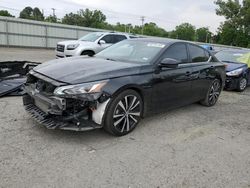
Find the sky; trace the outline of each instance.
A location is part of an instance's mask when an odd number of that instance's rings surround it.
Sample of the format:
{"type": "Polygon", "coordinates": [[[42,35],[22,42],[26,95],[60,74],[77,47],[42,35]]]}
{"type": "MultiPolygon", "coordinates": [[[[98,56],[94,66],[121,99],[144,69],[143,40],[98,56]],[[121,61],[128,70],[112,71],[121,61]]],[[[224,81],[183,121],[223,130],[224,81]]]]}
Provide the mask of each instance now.
{"type": "Polygon", "coordinates": [[[145,15],[145,22],[154,22],[161,27],[168,31],[173,30],[178,25],[185,22],[191,23],[197,27],[195,28],[204,27],[209,27],[210,30],[215,33],[221,22],[223,22],[224,18],[216,15],[215,11],[216,7],[213,0],[155,0],[151,1],[143,0],[42,0],[38,1],[32,0],[0,0],[0,9],[6,9],[14,15],[18,16],[20,11],[26,6],[36,7],[43,9],[45,16],[52,14],[52,8],[56,8],[55,12],[58,18],[62,18],[66,13],[73,12],[78,12],[76,10],[88,8],[92,10],[97,9],[101,10],[107,17],[107,22],[114,24],[118,22],[123,23],[130,23],[134,25],[140,25],[141,23],[140,17],[145,15]]]}

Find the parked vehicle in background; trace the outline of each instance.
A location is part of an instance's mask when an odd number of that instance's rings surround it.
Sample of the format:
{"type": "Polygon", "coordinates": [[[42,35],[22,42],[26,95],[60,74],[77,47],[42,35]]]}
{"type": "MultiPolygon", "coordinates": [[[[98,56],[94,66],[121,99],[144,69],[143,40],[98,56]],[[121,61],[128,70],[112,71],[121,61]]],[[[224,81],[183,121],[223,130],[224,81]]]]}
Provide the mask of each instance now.
{"type": "Polygon", "coordinates": [[[226,65],[226,72],[227,77],[226,82],[225,89],[232,90],[236,90],[240,92],[244,91],[249,84],[250,76],[250,69],[249,71],[250,63],[250,50],[245,50],[232,49],[228,50],[223,50],[217,53],[215,56],[226,65]]]}
{"type": "Polygon", "coordinates": [[[63,58],[68,57],[85,55],[92,56],[97,53],[110,46],[116,43],[126,39],[137,38],[137,36],[122,33],[110,32],[95,32],[87,34],[78,40],[63,41],[58,43],[56,49],[56,57],[59,58],[63,58]]]}
{"type": "Polygon", "coordinates": [[[82,131],[99,128],[103,128],[110,133],[114,135],[121,136],[128,134],[135,128],[142,118],[148,115],[156,113],[197,102],[209,107],[215,105],[224,86],[225,78],[225,66],[206,50],[194,44],[183,42],[176,42],[167,40],[143,38],[122,41],[106,49],[92,57],[85,58],[77,57],[53,60],[49,62],[41,64],[29,73],[28,79],[24,89],[27,93],[23,99],[26,110],[39,122],[43,124],[50,129],[58,129],[82,131]]]}
{"type": "Polygon", "coordinates": [[[213,46],[206,44],[202,45],[199,45],[202,47],[207,50],[213,54],[217,53],[216,52],[213,46]]]}

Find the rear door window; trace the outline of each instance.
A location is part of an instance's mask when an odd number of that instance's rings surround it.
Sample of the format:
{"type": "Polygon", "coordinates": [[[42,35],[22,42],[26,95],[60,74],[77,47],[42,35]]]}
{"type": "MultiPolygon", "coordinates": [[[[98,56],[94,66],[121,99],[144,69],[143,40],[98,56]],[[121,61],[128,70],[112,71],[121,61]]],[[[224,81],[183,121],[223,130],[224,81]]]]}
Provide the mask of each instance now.
{"type": "Polygon", "coordinates": [[[113,44],[114,42],[113,35],[105,35],[104,37],[99,40],[102,40],[104,41],[108,44],[113,44]]]}
{"type": "Polygon", "coordinates": [[[124,35],[115,35],[113,36],[114,38],[114,43],[116,43],[126,39],[128,38],[124,35]]]}
{"type": "Polygon", "coordinates": [[[209,55],[210,57],[209,53],[200,47],[199,47],[192,45],[189,44],[188,47],[189,47],[189,51],[191,60],[192,63],[203,62],[205,62],[209,60],[209,55]]]}

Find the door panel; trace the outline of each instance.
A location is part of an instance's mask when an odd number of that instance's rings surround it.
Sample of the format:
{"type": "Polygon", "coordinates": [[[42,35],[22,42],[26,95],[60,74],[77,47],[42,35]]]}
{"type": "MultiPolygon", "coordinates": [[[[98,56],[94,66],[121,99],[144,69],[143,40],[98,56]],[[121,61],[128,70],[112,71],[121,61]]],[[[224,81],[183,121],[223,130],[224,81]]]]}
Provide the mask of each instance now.
{"type": "Polygon", "coordinates": [[[192,72],[192,68],[187,64],[182,64],[176,69],[164,69],[158,74],[154,74],[153,79],[153,90],[152,101],[154,105],[154,108],[155,112],[161,112],[165,110],[174,108],[185,105],[191,103],[190,99],[192,95],[191,90],[191,83],[190,76],[192,72]]]}
{"type": "Polygon", "coordinates": [[[214,69],[213,64],[214,63],[208,62],[210,55],[207,51],[200,47],[195,45],[189,44],[188,45],[188,49],[191,63],[190,66],[192,66],[192,72],[191,76],[192,84],[192,94],[193,92],[192,99],[194,101],[198,101],[204,99],[206,95],[208,89],[211,83],[212,82],[210,77],[213,73],[214,69]]]}
{"type": "Polygon", "coordinates": [[[158,72],[154,74],[153,78],[154,82],[152,100],[154,105],[154,109],[156,112],[160,112],[164,110],[173,108],[185,105],[190,103],[191,93],[191,81],[190,77],[192,72],[192,68],[188,62],[188,54],[187,47],[185,43],[179,42],[181,43],[176,43],[168,47],[160,59],[169,58],[174,59],[180,63],[177,68],[173,69],[167,68],[163,68],[158,72]]]}
{"type": "Polygon", "coordinates": [[[212,82],[212,80],[211,76],[213,73],[213,69],[212,63],[200,62],[202,63],[194,63],[192,66],[192,73],[190,78],[192,81],[192,94],[193,92],[192,99],[194,101],[198,101],[204,99],[204,97],[205,97],[209,87],[212,82]]]}

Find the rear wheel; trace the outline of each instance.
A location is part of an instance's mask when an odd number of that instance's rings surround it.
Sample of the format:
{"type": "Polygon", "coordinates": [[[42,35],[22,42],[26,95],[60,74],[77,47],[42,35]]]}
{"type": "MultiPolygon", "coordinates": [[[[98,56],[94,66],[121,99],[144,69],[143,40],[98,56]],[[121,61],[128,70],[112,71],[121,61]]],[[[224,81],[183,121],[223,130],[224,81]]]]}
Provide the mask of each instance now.
{"type": "Polygon", "coordinates": [[[242,77],[239,81],[237,88],[237,91],[242,92],[246,89],[247,85],[248,82],[246,78],[242,77]]]}
{"type": "Polygon", "coordinates": [[[210,106],[214,106],[218,100],[219,97],[222,90],[222,84],[220,80],[219,79],[215,79],[210,86],[207,92],[206,97],[202,102],[201,100],[201,103],[202,105],[210,107],[210,106]]]}
{"type": "Polygon", "coordinates": [[[105,120],[104,129],[108,132],[116,136],[123,136],[129,133],[134,130],[138,123],[140,122],[142,114],[143,102],[140,95],[137,92],[133,90],[127,90],[121,93],[113,99],[112,100],[107,111],[106,119],[105,120]]]}
{"type": "Polygon", "coordinates": [[[96,54],[92,51],[83,51],[81,54],[81,56],[94,56],[96,54]]]}

